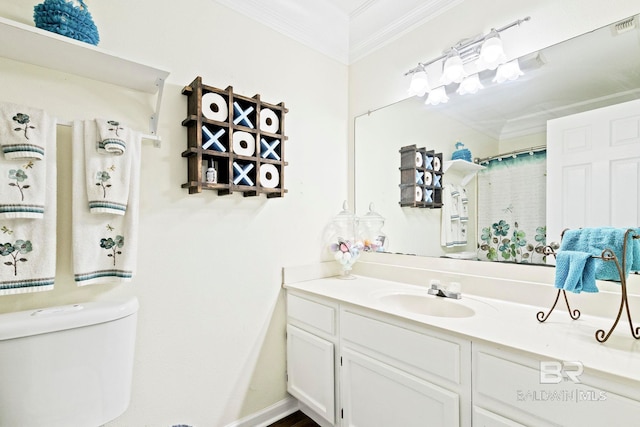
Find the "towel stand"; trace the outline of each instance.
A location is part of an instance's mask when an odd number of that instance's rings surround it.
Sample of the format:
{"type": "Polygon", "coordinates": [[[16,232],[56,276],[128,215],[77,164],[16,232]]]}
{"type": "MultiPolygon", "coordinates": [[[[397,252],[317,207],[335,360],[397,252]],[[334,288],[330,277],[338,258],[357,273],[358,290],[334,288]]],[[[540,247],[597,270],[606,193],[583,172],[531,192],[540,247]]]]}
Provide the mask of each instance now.
{"type": "MultiPolygon", "coordinates": [[[[619,322],[622,315],[623,309],[625,309],[629,323],[631,334],[635,339],[640,339],[640,327],[634,328],[628,301],[627,286],[625,273],[626,269],[626,262],[627,246],[629,238],[636,239],[640,239],[640,235],[634,229],[629,229],[625,232],[622,251],[622,260],[620,262],[612,249],[605,249],[600,256],[592,256],[607,262],[614,262],[620,278],[621,290],[621,301],[615,321],[607,333],[604,329],[598,329],[595,333],[596,340],[601,343],[606,342],[619,322]]],[[[539,322],[543,322],[547,320],[555,308],[562,292],[570,316],[574,321],[580,317],[580,311],[576,309],[572,310],[569,303],[568,298],[564,289],[558,289],[554,303],[548,312],[541,311],[537,313],[536,317],[539,322]]],[[[555,249],[549,245],[544,248],[545,255],[552,255],[556,257],[555,249]]],[[[563,236],[566,230],[562,231],[563,236]]]]}
{"type": "MultiPolygon", "coordinates": [[[[150,134],[141,134],[141,138],[144,140],[154,141],[153,142],[154,147],[159,148],[160,148],[161,144],[161,139],[158,135],[150,134]]],[[[73,126],[73,122],[69,121],[58,121],[56,124],[60,126],[71,127],[73,126]]]]}

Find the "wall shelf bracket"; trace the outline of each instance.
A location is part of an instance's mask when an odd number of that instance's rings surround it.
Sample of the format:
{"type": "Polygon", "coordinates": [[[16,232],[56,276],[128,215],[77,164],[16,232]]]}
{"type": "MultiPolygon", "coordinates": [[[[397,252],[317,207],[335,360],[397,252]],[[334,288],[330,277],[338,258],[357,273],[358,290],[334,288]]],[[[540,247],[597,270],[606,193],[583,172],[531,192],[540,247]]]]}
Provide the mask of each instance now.
{"type": "Polygon", "coordinates": [[[155,137],[153,140],[154,147],[160,148],[161,144],[161,139],[158,135],[157,131],[160,111],[164,89],[165,79],[159,76],[156,80],[157,92],[157,96],[155,109],[153,113],[150,117],[150,121],[149,130],[150,135],[155,137]]]}

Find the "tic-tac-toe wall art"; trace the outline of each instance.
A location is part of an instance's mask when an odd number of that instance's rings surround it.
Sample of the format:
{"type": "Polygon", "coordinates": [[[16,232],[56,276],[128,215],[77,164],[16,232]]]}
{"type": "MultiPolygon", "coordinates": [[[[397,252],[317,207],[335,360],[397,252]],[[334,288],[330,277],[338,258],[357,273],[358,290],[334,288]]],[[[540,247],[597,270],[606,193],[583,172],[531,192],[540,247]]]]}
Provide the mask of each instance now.
{"type": "Polygon", "coordinates": [[[287,138],[284,134],[284,119],[287,112],[284,103],[270,104],[262,101],[259,95],[248,97],[235,94],[231,85],[223,90],[211,86],[203,85],[201,77],[196,77],[190,85],[183,88],[182,93],[188,97],[187,108],[187,117],[182,123],[188,130],[188,147],[182,154],[188,161],[188,181],[181,187],[188,188],[190,194],[199,193],[203,190],[217,190],[219,195],[225,195],[240,191],[245,196],[254,196],[265,193],[267,198],[282,197],[287,191],[284,187],[284,167],[288,164],[284,160],[284,144],[287,138]]]}
{"type": "Polygon", "coordinates": [[[400,148],[401,160],[401,164],[400,168],[401,176],[401,182],[399,186],[401,191],[400,204],[402,206],[429,208],[442,208],[442,193],[444,172],[443,171],[442,153],[436,153],[432,150],[427,150],[424,148],[417,148],[416,145],[411,145],[400,148]]]}

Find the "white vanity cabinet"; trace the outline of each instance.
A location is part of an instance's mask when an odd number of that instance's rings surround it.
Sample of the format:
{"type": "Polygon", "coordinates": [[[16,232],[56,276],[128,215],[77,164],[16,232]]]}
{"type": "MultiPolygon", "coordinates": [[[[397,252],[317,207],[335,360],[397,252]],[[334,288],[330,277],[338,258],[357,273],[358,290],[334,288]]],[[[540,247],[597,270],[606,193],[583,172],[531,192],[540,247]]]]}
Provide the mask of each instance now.
{"type": "MultiPolygon", "coordinates": [[[[636,425],[640,417],[640,384],[635,370],[629,372],[628,379],[620,369],[605,370],[608,363],[636,368],[638,352],[629,347],[636,344],[616,335],[606,346],[601,344],[585,345],[586,340],[594,340],[590,334],[578,339],[567,336],[564,340],[550,334],[565,334],[562,323],[545,329],[530,328],[527,337],[531,341],[527,351],[520,345],[501,345],[489,339],[503,324],[495,316],[488,319],[488,328],[468,327],[469,334],[452,331],[464,329],[456,318],[433,320],[434,325],[416,321],[342,298],[322,295],[288,288],[288,338],[287,343],[288,391],[301,401],[301,409],[324,427],[431,427],[436,426],[511,427],[534,426],[538,427],[619,426],[636,425]],[[587,366],[583,368],[580,355],[584,356],[587,366]],[[553,353],[557,358],[543,356],[553,353]]],[[[520,311],[527,309],[526,318],[535,321],[535,308],[512,307],[498,302],[503,313],[515,322],[520,311]]],[[[570,325],[572,336],[582,333],[577,327],[570,325]]],[[[382,290],[363,287],[359,291],[369,293],[382,290]]]]}
{"type": "Polygon", "coordinates": [[[289,290],[287,294],[287,384],[289,393],[299,400],[302,410],[323,426],[376,427],[401,426],[405,427],[432,426],[454,427],[471,425],[471,346],[469,341],[435,331],[408,321],[367,310],[360,310],[348,305],[339,305],[328,300],[289,290]]]}
{"type": "Polygon", "coordinates": [[[480,427],[501,427],[526,425],[545,426],[611,426],[634,425],[640,417],[640,392],[636,383],[620,378],[597,376],[583,371],[579,361],[558,361],[493,345],[473,342],[473,425],[480,427]]]}
{"type": "Polygon", "coordinates": [[[391,426],[416,427],[439,426],[448,427],[471,426],[470,400],[471,360],[471,346],[469,341],[436,332],[390,316],[343,307],[340,313],[340,342],[342,361],[341,371],[342,427],[366,426],[371,427],[387,427],[391,426]]]}
{"type": "Polygon", "coordinates": [[[299,400],[302,409],[318,423],[324,426],[334,426],[336,422],[336,375],[335,366],[338,359],[336,350],[337,338],[337,317],[338,309],[337,305],[310,297],[287,292],[287,391],[299,400]]]}

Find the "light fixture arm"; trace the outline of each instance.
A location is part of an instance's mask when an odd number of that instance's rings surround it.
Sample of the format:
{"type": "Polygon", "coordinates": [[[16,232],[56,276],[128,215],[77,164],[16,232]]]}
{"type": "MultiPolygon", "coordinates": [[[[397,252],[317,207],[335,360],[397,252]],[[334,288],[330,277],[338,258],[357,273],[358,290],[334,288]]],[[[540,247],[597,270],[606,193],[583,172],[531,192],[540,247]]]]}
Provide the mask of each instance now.
{"type": "Polygon", "coordinates": [[[427,62],[419,62],[417,66],[408,71],[403,75],[407,76],[423,70],[428,66],[447,57],[450,52],[455,49],[459,52],[467,50],[470,48],[483,42],[487,36],[495,32],[499,34],[504,31],[515,26],[518,26],[531,19],[528,15],[527,17],[517,20],[497,29],[493,28],[490,32],[484,35],[477,36],[471,39],[461,41],[447,50],[441,55],[427,62]]]}

